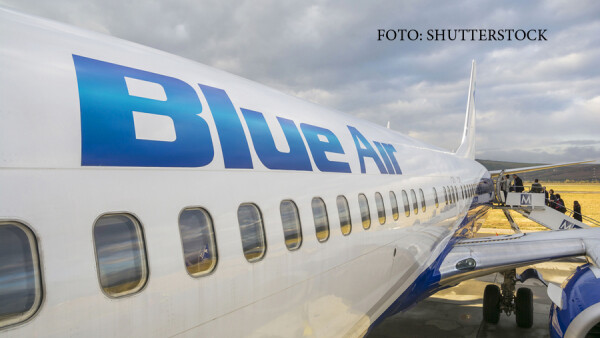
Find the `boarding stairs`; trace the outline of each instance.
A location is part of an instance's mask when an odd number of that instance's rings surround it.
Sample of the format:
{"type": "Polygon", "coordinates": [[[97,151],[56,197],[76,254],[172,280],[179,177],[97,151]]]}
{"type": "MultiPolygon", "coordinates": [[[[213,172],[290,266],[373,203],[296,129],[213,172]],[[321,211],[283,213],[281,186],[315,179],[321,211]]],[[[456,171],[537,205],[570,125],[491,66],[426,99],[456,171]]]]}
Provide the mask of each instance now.
{"type": "Polygon", "coordinates": [[[582,215],[582,219],[585,223],[572,217],[574,215],[574,211],[567,208],[567,212],[563,213],[546,204],[545,193],[517,192],[511,192],[507,193],[505,202],[504,199],[504,192],[496,191],[496,198],[493,204],[493,209],[501,209],[515,232],[520,233],[519,227],[511,216],[510,211],[514,211],[535,222],[551,230],[564,230],[586,228],[593,226],[600,226],[600,222],[590,217],[582,215]]]}

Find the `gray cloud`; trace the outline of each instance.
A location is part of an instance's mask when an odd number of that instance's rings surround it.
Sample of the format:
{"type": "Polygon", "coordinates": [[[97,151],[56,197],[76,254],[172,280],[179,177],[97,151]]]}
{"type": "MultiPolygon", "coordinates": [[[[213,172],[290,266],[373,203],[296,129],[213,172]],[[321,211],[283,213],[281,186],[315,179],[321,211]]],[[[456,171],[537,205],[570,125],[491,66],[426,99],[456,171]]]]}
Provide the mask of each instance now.
{"type": "Polygon", "coordinates": [[[225,2],[216,0],[198,1],[181,0],[157,2],[112,2],[93,0],[75,2],[64,0],[46,1],[0,0],[3,6],[116,36],[180,55],[245,77],[297,96],[383,125],[390,120],[392,128],[443,148],[456,148],[461,138],[471,58],[478,61],[477,103],[478,117],[478,157],[497,160],[545,162],[579,160],[599,158],[600,90],[600,2],[590,0],[574,2],[546,1],[471,1],[445,2],[423,1],[352,1],[346,2],[320,1],[315,3],[271,0],[225,2]],[[377,41],[378,28],[413,28],[425,33],[427,29],[440,28],[547,29],[548,42],[483,42],[377,41]]]}

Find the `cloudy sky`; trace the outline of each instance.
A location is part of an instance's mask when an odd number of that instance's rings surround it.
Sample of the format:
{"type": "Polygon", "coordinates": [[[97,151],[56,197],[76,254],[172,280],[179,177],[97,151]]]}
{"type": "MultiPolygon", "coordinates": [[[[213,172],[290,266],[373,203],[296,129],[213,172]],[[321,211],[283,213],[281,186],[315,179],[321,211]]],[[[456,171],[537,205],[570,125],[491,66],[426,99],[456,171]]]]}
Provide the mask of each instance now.
{"type": "Polygon", "coordinates": [[[542,163],[600,159],[600,1],[594,1],[367,1],[289,1],[275,0],[229,1],[218,0],[130,1],[0,0],[1,6],[102,32],[186,57],[233,73],[270,86],[287,93],[384,125],[390,120],[393,129],[449,150],[459,146],[463,126],[471,59],[477,61],[477,157],[484,159],[542,163]],[[547,29],[545,41],[426,41],[427,29],[547,29]],[[378,41],[378,29],[415,29],[423,34],[424,41],[378,41]]]}

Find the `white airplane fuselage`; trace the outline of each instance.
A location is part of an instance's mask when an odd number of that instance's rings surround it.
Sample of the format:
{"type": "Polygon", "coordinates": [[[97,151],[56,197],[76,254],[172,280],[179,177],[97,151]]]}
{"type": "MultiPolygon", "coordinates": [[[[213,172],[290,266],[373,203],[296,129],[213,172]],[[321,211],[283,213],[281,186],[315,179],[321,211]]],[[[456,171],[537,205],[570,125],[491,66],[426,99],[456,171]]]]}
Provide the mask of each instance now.
{"type": "MultiPolygon", "coordinates": [[[[1,336],[290,336],[313,335],[317,336],[364,335],[377,320],[413,304],[435,287],[435,266],[456,238],[470,237],[487,210],[491,194],[488,171],[475,161],[420,142],[386,128],[300,100],[230,74],[139,45],[7,11],[0,11],[1,69],[0,98],[0,221],[15,221],[28,227],[34,234],[38,245],[43,297],[38,310],[28,320],[0,328],[1,336]],[[130,142],[152,141],[150,150],[135,150],[111,158],[112,147],[128,148],[128,142],[99,146],[88,143],[91,131],[98,132],[92,142],[113,137],[89,116],[96,108],[109,124],[117,124],[102,104],[118,105],[122,93],[110,94],[95,101],[82,92],[104,88],[85,84],[107,72],[89,69],[93,63],[123,71],[122,76],[135,79],[135,71],[161,75],[163,92],[148,79],[124,83],[130,95],[167,103],[184,87],[186,103],[200,107],[196,118],[203,120],[203,130],[185,129],[191,124],[170,112],[140,111],[142,118],[116,128],[136,135],[130,142]],[[123,297],[108,297],[100,286],[92,227],[100,216],[112,213],[126,213],[135,217],[143,229],[148,275],[143,289],[123,297]],[[178,221],[181,211],[190,207],[202,207],[213,219],[218,264],[210,274],[194,278],[186,272],[178,221]],[[262,259],[250,263],[243,254],[237,208],[244,203],[253,203],[261,210],[267,249],[262,259]],[[282,200],[293,200],[299,210],[303,242],[298,250],[287,250],[279,207],[282,200]],[[202,132],[202,151],[183,149],[179,156],[152,163],[153,144],[176,145],[202,132]],[[330,236],[324,243],[317,240],[311,203],[318,196],[327,207],[330,236]],[[215,118],[218,108],[205,87],[224,91],[236,113],[226,120],[215,118]],[[336,198],[341,195],[348,200],[352,229],[349,235],[342,234],[336,198]],[[363,229],[358,198],[363,193],[369,201],[371,226],[363,229]],[[330,139],[309,139],[307,134],[312,127],[327,129],[330,139]],[[383,195],[386,219],[380,224],[374,194],[383,195]],[[247,118],[264,115],[268,133],[247,118]],[[394,192],[398,202],[398,219],[394,219],[389,193],[394,192]],[[443,191],[456,188],[457,198],[448,203],[443,191]],[[410,216],[405,216],[403,190],[409,195],[410,216]],[[381,151],[376,143],[393,146],[394,152],[381,151]],[[290,159],[295,152],[307,161],[297,163],[290,159]],[[153,120],[145,114],[163,115],[171,119],[153,120]],[[276,151],[263,144],[273,139],[276,151]],[[327,148],[335,138],[341,147],[327,148]],[[424,209],[419,188],[425,193],[424,209]],[[302,141],[291,145],[292,136],[302,141]]],[[[180,109],[175,104],[164,109],[180,109]]]]}

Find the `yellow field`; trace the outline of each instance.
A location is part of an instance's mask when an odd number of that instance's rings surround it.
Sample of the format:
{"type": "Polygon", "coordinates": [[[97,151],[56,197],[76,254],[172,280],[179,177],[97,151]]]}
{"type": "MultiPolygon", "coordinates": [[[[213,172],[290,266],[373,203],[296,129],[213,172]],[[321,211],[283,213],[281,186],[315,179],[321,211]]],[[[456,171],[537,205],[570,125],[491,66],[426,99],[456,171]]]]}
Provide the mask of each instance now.
{"type": "MultiPolygon", "coordinates": [[[[559,193],[564,201],[566,208],[573,209],[573,202],[576,200],[581,204],[582,214],[600,221],[600,183],[547,183],[542,182],[542,184],[547,190],[554,189],[555,193],[559,193]]],[[[496,209],[489,212],[486,220],[482,227],[486,228],[511,229],[509,224],[501,210],[496,209]]],[[[510,212],[514,219],[521,229],[526,230],[547,230],[546,228],[526,218],[515,212],[510,212]]],[[[531,185],[531,182],[525,182],[526,192],[531,185]]]]}

